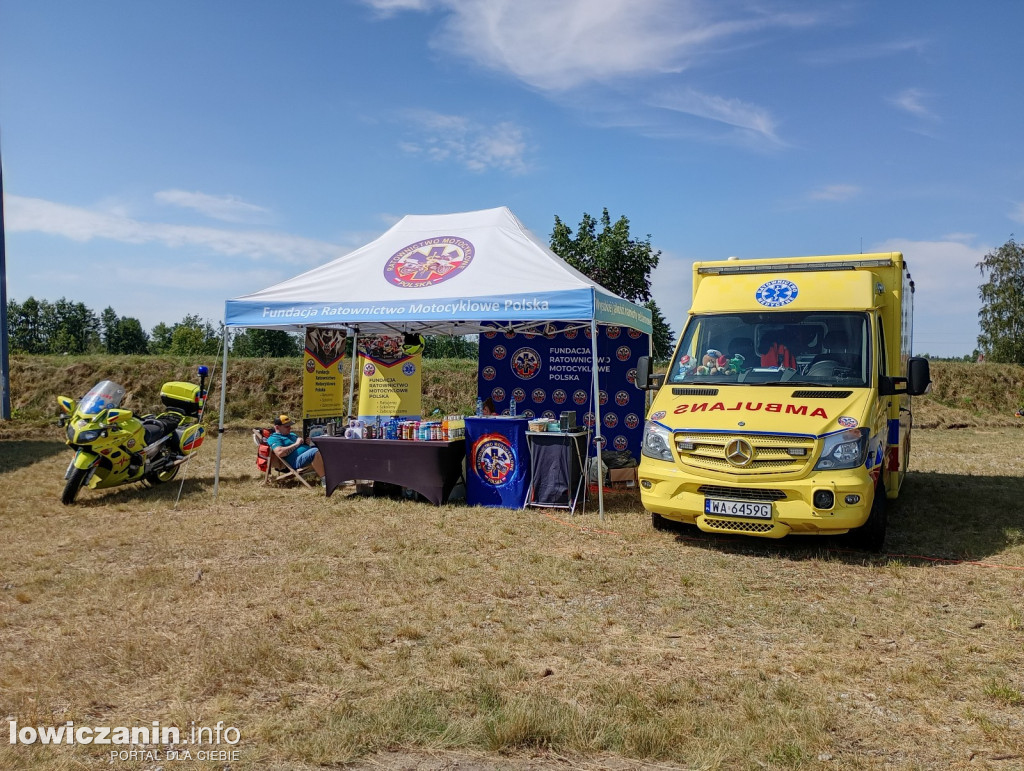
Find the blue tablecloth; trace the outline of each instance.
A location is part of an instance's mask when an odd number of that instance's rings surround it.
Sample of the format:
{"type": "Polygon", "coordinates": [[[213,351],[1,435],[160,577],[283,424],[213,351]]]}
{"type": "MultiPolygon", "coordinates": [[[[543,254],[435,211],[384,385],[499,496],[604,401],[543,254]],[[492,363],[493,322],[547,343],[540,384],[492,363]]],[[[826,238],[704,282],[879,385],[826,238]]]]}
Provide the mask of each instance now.
{"type": "Polygon", "coordinates": [[[504,417],[466,418],[466,436],[467,504],[508,508],[523,508],[529,488],[530,478],[530,458],[526,435],[529,419],[504,417]]]}

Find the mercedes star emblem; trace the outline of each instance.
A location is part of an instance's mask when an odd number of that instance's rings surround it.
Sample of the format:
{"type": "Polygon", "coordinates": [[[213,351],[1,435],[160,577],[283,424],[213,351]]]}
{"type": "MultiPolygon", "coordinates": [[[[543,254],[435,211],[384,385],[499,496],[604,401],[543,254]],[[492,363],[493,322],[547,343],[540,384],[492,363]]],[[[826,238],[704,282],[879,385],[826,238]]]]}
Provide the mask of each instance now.
{"type": "Polygon", "coordinates": [[[725,456],[729,463],[738,467],[743,467],[749,465],[753,459],[754,453],[753,449],[750,443],[744,439],[733,439],[725,446],[725,456]]]}

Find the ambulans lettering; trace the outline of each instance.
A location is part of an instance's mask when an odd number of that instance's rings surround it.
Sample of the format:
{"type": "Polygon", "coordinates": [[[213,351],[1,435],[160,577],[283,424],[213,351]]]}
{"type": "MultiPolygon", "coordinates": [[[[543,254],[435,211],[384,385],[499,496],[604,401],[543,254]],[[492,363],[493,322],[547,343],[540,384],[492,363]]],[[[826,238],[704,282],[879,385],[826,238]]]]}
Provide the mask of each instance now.
{"type": "Polygon", "coordinates": [[[814,417],[819,417],[827,420],[828,416],[824,409],[817,407],[809,411],[808,405],[800,405],[776,403],[748,402],[739,402],[727,404],[722,402],[711,403],[704,402],[678,405],[674,410],[674,414],[692,414],[700,412],[729,411],[762,411],[773,413],[814,417]]]}

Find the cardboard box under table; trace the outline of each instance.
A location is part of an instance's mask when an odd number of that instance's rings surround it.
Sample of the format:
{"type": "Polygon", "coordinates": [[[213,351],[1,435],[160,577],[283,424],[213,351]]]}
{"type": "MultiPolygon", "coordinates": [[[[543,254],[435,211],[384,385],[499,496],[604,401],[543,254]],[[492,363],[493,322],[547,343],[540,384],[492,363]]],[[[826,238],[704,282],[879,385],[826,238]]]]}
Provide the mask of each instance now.
{"type": "Polygon", "coordinates": [[[637,483],[637,467],[628,467],[626,468],[609,469],[609,483],[614,487],[635,488],[637,483]]]}

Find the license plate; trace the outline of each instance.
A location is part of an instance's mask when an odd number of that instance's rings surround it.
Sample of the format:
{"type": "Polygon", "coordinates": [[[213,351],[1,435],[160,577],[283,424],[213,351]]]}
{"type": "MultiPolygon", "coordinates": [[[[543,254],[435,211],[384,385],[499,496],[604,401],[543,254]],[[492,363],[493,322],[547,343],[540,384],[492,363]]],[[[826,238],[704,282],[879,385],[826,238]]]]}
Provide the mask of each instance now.
{"type": "Polygon", "coordinates": [[[767,502],[738,501],[710,498],[705,498],[705,513],[714,515],[760,519],[772,519],[772,504],[767,502]]]}

